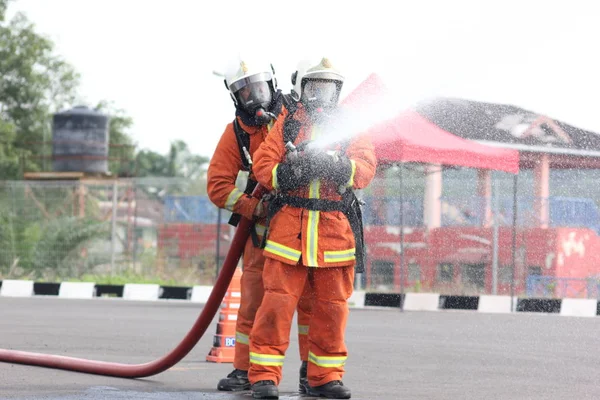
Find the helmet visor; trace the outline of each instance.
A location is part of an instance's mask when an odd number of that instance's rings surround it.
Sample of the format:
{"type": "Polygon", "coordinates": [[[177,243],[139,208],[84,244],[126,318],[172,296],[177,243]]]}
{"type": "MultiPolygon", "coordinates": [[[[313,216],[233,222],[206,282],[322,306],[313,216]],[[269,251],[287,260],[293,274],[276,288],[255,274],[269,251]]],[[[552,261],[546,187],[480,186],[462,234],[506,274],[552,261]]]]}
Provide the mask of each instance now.
{"type": "Polygon", "coordinates": [[[303,85],[301,100],[306,103],[310,104],[312,103],[326,106],[329,105],[333,105],[337,103],[339,94],[338,82],[331,80],[320,80],[306,79],[303,85]]]}
{"type": "Polygon", "coordinates": [[[248,84],[239,89],[236,94],[239,103],[245,110],[252,111],[260,107],[266,108],[271,103],[272,97],[270,86],[266,81],[256,81],[248,84]]]}

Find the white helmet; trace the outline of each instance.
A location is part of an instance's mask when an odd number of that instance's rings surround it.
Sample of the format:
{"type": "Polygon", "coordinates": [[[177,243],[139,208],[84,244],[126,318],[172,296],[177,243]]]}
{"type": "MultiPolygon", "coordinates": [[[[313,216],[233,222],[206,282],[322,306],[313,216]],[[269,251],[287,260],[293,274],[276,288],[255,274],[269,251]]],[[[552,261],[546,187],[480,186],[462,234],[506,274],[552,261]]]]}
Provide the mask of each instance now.
{"type": "Polygon", "coordinates": [[[236,107],[241,108],[252,114],[260,108],[267,109],[272,100],[277,89],[277,83],[275,77],[275,72],[272,64],[263,62],[256,62],[249,60],[240,58],[235,66],[231,66],[225,74],[225,84],[230,93],[236,107]],[[250,89],[245,91],[240,90],[244,88],[250,89]]]}
{"type": "Polygon", "coordinates": [[[292,80],[293,88],[291,92],[292,97],[297,101],[301,101],[306,106],[310,108],[330,108],[337,105],[344,80],[344,77],[338,69],[334,68],[328,58],[324,57],[319,60],[312,60],[308,59],[300,61],[297,66],[297,70],[292,75],[292,80]]]}

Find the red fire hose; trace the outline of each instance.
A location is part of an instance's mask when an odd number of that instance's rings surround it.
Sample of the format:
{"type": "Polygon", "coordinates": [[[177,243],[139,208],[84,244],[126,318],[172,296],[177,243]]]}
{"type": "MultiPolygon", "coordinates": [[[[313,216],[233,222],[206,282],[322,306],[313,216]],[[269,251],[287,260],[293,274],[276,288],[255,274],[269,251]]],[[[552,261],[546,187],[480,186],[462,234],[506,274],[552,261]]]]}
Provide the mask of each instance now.
{"type": "MultiPolygon", "coordinates": [[[[156,375],[170,368],[186,356],[198,342],[210,324],[220,305],[229,285],[250,233],[251,221],[243,217],[237,228],[221,271],[204,308],[191,329],[178,346],[161,358],[144,364],[133,365],[90,360],[38,353],[0,349],[0,361],[19,364],[24,364],[101,375],[129,378],[138,378],[156,375]]],[[[261,198],[265,190],[258,184],[252,195],[257,198],[261,198]]]]}

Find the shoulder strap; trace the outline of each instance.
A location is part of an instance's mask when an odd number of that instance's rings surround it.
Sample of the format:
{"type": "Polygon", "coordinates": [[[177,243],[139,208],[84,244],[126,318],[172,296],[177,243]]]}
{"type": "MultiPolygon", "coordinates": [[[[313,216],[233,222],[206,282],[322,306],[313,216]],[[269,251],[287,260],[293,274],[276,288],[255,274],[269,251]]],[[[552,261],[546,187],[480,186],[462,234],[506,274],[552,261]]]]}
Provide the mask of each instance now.
{"type": "Polygon", "coordinates": [[[240,158],[242,162],[242,166],[244,171],[250,171],[250,164],[248,160],[244,151],[244,147],[249,153],[250,145],[250,135],[241,128],[236,117],[233,122],[235,134],[240,154],[240,158]]]}
{"type": "Polygon", "coordinates": [[[283,133],[284,143],[287,143],[289,141],[294,142],[299,132],[300,127],[300,123],[293,118],[294,113],[297,111],[297,103],[291,96],[291,94],[284,94],[283,97],[283,101],[288,113],[284,122],[284,126],[283,133]]]}
{"type": "Polygon", "coordinates": [[[297,108],[297,102],[292,98],[291,94],[285,94],[281,96],[283,97],[283,103],[285,107],[288,111],[291,114],[295,113],[295,112],[297,108]]]}

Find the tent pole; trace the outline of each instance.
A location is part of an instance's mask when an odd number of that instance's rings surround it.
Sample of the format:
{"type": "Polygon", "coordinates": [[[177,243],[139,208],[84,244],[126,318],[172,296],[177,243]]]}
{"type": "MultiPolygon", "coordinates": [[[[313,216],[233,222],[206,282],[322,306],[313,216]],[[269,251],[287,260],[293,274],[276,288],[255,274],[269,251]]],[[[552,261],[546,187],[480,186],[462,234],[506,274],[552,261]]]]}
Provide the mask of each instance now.
{"type": "Polygon", "coordinates": [[[511,288],[511,313],[515,310],[514,304],[515,286],[516,264],[516,236],[517,214],[518,210],[517,203],[517,194],[518,178],[518,174],[514,174],[513,179],[513,210],[512,233],[511,255],[512,261],[511,288]]]}
{"type": "Polygon", "coordinates": [[[400,298],[399,302],[400,310],[403,311],[404,278],[403,279],[404,273],[404,220],[403,215],[404,211],[403,180],[403,163],[399,163],[399,174],[400,192],[399,196],[400,202],[400,261],[399,271],[400,287],[400,298]]]}

